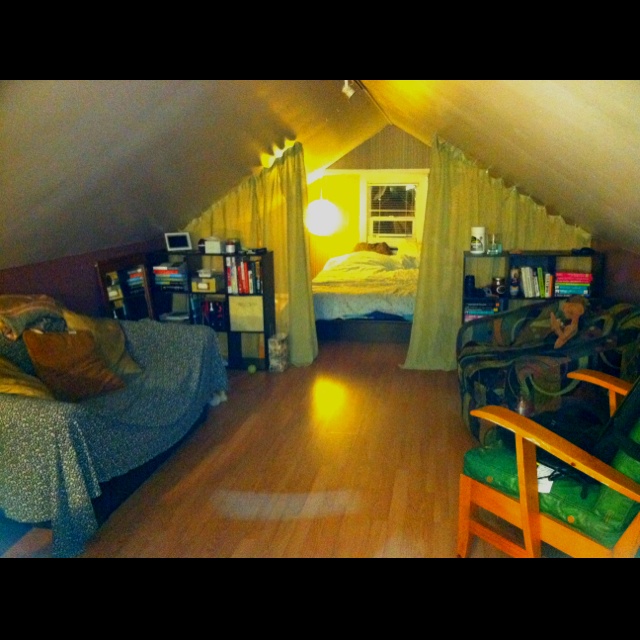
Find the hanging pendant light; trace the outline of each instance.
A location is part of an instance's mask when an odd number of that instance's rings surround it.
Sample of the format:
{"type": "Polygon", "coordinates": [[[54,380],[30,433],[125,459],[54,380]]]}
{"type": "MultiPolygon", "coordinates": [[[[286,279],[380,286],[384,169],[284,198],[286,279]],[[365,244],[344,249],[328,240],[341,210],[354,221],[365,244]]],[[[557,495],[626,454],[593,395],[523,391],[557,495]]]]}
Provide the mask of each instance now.
{"type": "Polygon", "coordinates": [[[305,218],[305,225],[311,234],[321,236],[328,236],[334,234],[342,225],[343,220],[342,215],[338,207],[333,203],[323,198],[321,193],[320,198],[309,203],[305,218]]]}

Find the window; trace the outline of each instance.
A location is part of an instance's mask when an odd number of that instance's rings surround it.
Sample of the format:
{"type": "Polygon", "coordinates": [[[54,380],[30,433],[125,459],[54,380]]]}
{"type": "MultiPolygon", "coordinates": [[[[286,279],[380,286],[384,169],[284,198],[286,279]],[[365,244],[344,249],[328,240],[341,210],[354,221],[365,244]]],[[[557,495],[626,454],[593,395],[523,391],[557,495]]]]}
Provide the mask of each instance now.
{"type": "Polygon", "coordinates": [[[407,242],[422,241],[428,186],[429,169],[407,169],[363,170],[340,169],[336,170],[326,170],[325,197],[336,200],[347,214],[347,227],[341,232],[350,239],[343,246],[353,245],[359,242],[388,242],[391,246],[399,248],[407,242]],[[354,199],[352,177],[357,177],[358,183],[357,205],[358,209],[356,213],[354,199]],[[331,177],[348,177],[344,183],[338,183],[337,187],[331,183],[331,177]],[[341,192],[342,184],[347,184],[348,196],[341,192]]]}
{"type": "Polygon", "coordinates": [[[369,184],[367,189],[368,195],[368,236],[375,238],[414,238],[414,228],[416,208],[416,197],[417,185],[413,183],[404,183],[402,184],[369,184]]]}

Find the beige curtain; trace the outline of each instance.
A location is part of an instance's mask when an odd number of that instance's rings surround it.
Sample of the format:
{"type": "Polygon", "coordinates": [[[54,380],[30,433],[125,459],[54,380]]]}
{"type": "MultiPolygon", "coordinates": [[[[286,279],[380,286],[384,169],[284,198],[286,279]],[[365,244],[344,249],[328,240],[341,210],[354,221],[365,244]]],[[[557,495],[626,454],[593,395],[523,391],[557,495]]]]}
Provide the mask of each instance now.
{"type": "MultiPolygon", "coordinates": [[[[404,367],[408,369],[456,370],[455,345],[462,314],[463,252],[470,250],[470,231],[472,226],[484,226],[488,232],[500,233],[504,250],[517,249],[567,249],[592,245],[590,234],[576,226],[567,224],[561,217],[548,215],[545,207],[538,204],[531,198],[518,192],[517,187],[507,188],[501,179],[490,177],[488,173],[466,158],[461,151],[435,136],[431,150],[431,163],[416,305],[410,342],[404,367]]],[[[486,259],[489,274],[494,260],[486,259]]]]}
{"type": "Polygon", "coordinates": [[[304,215],[307,205],[307,179],[302,145],[297,142],[277,159],[271,167],[246,180],[185,227],[197,239],[212,236],[223,238],[239,238],[244,247],[266,247],[274,252],[277,332],[288,334],[290,362],[297,367],[311,364],[317,356],[318,348],[311,288],[309,254],[304,232],[304,215]]]}

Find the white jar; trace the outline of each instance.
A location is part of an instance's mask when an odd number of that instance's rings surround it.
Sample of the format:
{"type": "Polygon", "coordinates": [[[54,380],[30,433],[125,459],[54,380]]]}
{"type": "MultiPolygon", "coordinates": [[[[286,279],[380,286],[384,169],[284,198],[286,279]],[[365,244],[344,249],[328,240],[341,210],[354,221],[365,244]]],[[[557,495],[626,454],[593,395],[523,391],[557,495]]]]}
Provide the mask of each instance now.
{"type": "Polygon", "coordinates": [[[477,255],[484,254],[486,249],[486,231],[485,227],[471,227],[471,245],[470,247],[471,253],[477,255]]]}

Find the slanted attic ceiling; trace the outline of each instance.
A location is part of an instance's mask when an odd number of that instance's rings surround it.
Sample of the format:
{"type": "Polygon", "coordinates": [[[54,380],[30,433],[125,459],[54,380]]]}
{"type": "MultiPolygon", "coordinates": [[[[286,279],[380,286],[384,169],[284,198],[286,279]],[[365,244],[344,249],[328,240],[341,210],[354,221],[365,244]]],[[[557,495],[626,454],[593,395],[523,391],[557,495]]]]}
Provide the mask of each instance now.
{"type": "Polygon", "coordinates": [[[640,154],[640,81],[482,80],[355,80],[355,94],[349,99],[341,91],[344,80],[0,80],[0,214],[2,218],[0,269],[150,240],[166,231],[180,229],[241,181],[261,169],[261,157],[295,139],[303,144],[308,173],[331,164],[391,124],[429,145],[436,133],[490,170],[557,213],[591,231],[597,239],[640,253],[640,195],[636,186],[640,154]]]}

